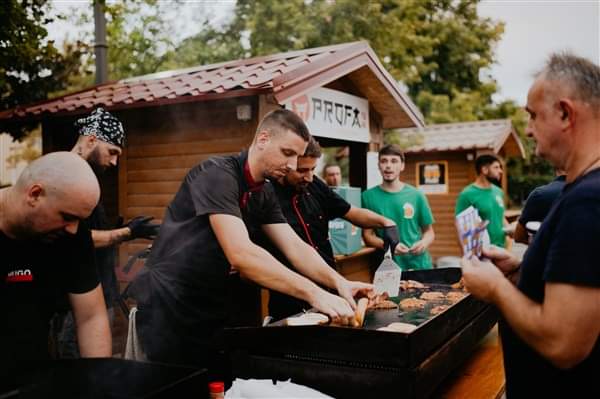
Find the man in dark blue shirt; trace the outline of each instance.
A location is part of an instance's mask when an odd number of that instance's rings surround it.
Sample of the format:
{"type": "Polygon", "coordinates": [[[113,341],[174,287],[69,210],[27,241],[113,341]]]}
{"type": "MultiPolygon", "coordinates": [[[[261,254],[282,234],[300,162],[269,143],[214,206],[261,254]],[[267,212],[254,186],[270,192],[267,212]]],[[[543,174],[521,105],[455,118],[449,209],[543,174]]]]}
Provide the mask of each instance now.
{"type": "Polygon", "coordinates": [[[529,235],[527,231],[527,223],[532,221],[541,223],[545,218],[549,212],[554,202],[560,195],[565,184],[566,177],[562,171],[557,172],[557,177],[551,182],[545,185],[535,188],[529,195],[515,228],[514,237],[515,241],[525,244],[529,244],[529,235]]]}
{"type": "Polygon", "coordinates": [[[498,307],[503,316],[500,326],[503,347],[507,397],[600,397],[600,385],[596,380],[600,366],[600,262],[598,255],[600,238],[600,67],[584,59],[567,54],[553,55],[530,89],[526,109],[530,116],[527,133],[536,140],[536,153],[567,173],[565,188],[545,219],[521,262],[504,250],[492,248],[483,252],[493,263],[463,258],[462,267],[466,288],[474,295],[491,302],[498,307]]]}

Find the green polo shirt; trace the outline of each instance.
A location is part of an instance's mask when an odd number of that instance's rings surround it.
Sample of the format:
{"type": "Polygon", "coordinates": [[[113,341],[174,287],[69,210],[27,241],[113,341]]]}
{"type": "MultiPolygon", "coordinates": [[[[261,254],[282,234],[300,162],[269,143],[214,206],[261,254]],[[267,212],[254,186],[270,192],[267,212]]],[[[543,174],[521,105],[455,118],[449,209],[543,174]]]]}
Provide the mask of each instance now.
{"type": "MultiPolygon", "coordinates": [[[[398,227],[400,242],[409,247],[422,238],[422,229],[434,223],[432,213],[425,195],[414,187],[406,183],[399,192],[388,192],[378,186],[365,191],[362,195],[362,207],[369,209],[394,221],[398,227]]],[[[414,269],[427,269],[432,267],[430,252],[426,251],[418,255],[408,255],[394,256],[395,261],[403,270],[414,269]]],[[[377,236],[382,237],[382,229],[376,229],[377,236]]]]}
{"type": "Polygon", "coordinates": [[[470,206],[472,206],[477,209],[481,218],[489,221],[487,228],[491,243],[500,247],[505,247],[505,234],[503,230],[504,220],[504,193],[500,188],[494,185],[488,188],[482,188],[478,187],[474,184],[470,184],[464,188],[457,198],[455,215],[461,212],[470,206]]]}

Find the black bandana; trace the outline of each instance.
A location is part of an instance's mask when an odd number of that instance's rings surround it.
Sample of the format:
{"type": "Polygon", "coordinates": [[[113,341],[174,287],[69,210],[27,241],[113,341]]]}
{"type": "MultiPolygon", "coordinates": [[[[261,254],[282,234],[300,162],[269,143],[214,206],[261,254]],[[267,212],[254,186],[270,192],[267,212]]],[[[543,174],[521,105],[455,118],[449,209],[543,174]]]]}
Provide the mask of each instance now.
{"type": "Polygon", "coordinates": [[[102,108],[97,108],[87,117],[79,119],[75,122],[75,126],[79,131],[79,135],[94,136],[103,141],[121,147],[123,146],[124,134],[124,129],[122,124],[118,119],[102,108]]]}

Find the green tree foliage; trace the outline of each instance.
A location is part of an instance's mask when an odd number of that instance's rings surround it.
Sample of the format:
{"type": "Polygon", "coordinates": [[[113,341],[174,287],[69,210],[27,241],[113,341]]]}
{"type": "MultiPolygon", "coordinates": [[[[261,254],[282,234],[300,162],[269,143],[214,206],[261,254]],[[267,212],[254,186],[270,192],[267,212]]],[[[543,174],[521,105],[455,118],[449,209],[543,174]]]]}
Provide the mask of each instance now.
{"type": "MultiPolygon", "coordinates": [[[[106,29],[108,48],[108,76],[110,81],[148,74],[169,68],[164,56],[175,48],[174,32],[177,27],[176,21],[181,1],[177,0],[167,2],[156,0],[125,0],[117,2],[103,2],[107,24],[106,29]]],[[[89,0],[90,7],[73,9],[69,18],[80,31],[78,41],[81,55],[78,73],[69,77],[68,93],[94,85],[94,49],[93,0],[89,0]]],[[[64,52],[73,51],[73,44],[65,43],[64,52]]]]}
{"type": "MultiPolygon", "coordinates": [[[[63,89],[67,83],[67,77],[76,67],[79,54],[74,51],[69,54],[65,55],[58,51],[54,44],[46,39],[47,32],[44,26],[53,20],[49,16],[50,6],[46,0],[4,0],[0,9],[0,110],[4,110],[46,99],[51,92],[63,89]]],[[[32,126],[18,126],[4,123],[0,127],[0,131],[7,131],[15,137],[22,137],[32,126]]]]}

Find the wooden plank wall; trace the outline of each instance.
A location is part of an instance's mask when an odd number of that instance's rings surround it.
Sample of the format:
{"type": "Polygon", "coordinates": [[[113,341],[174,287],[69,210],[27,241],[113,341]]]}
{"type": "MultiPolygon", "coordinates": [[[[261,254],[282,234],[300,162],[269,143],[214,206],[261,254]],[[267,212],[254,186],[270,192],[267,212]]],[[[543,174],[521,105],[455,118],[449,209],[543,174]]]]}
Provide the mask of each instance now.
{"type": "Polygon", "coordinates": [[[416,163],[426,161],[448,161],[449,177],[449,193],[445,195],[427,195],[428,200],[435,220],[434,229],[436,237],[434,242],[430,248],[430,252],[435,261],[439,256],[461,256],[462,253],[458,243],[454,221],[454,212],[457,196],[465,186],[473,182],[475,178],[474,161],[467,161],[466,152],[438,152],[423,154],[407,154],[405,170],[401,175],[401,180],[416,186],[416,163]]]}
{"type": "MultiPolygon", "coordinates": [[[[194,103],[133,110],[124,115],[124,123],[127,127],[128,137],[125,150],[119,170],[119,212],[127,219],[140,215],[153,216],[160,222],[168,205],[179,188],[184,177],[191,167],[212,156],[236,153],[249,146],[255,131],[257,122],[258,98],[248,98],[194,103]],[[236,114],[236,106],[242,103],[250,103],[253,109],[251,121],[238,121],[236,114]]],[[[122,267],[132,254],[146,247],[150,243],[145,240],[136,240],[120,246],[120,266],[122,267]]],[[[135,273],[135,269],[130,276],[118,275],[120,281],[128,281],[135,273]]]]}

